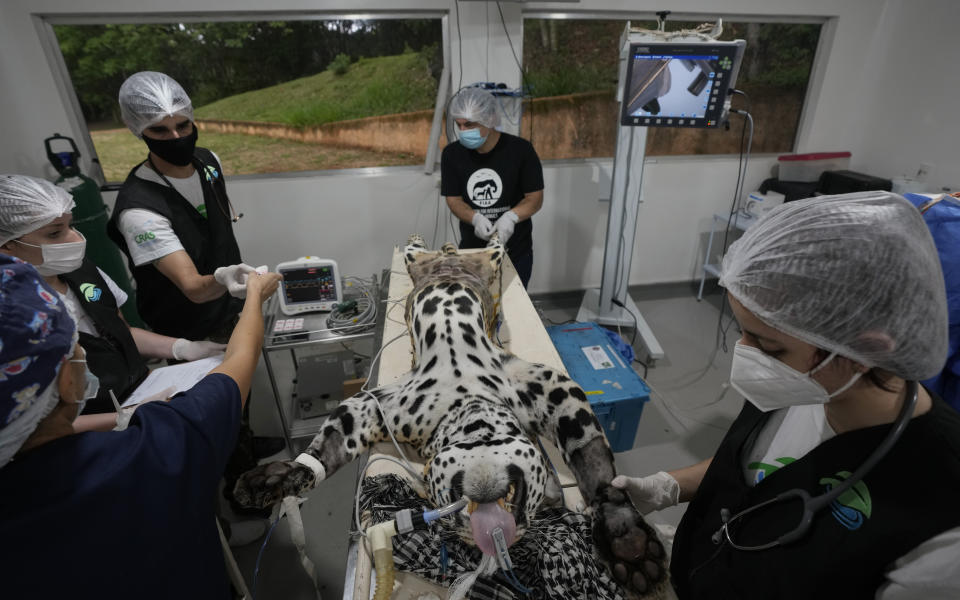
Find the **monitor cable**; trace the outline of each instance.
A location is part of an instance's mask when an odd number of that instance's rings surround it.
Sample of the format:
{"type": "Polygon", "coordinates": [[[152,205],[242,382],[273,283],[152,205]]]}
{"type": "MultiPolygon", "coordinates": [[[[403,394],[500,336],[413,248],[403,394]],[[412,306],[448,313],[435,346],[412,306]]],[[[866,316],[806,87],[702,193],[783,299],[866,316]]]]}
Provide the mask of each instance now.
{"type": "MultiPolygon", "coordinates": [[[[738,164],[738,174],[732,199],[719,255],[722,259],[728,249],[730,230],[736,227],[740,213],[739,205],[746,176],[746,172],[751,152],[754,133],[754,125],[753,118],[748,110],[735,109],[731,108],[730,112],[744,116],[743,126],[741,131],[739,159],[738,164]],[[743,148],[746,139],[746,149],[743,148]],[[749,125],[749,136],[747,134],[749,125]]],[[[729,351],[726,342],[726,334],[734,320],[733,317],[725,327],[723,323],[727,300],[725,293],[722,297],[716,332],[715,347],[721,347],[725,353],[729,351]]],[[[704,261],[709,261],[711,257],[707,256],[704,261]]]]}
{"type": "MultiPolygon", "coordinates": [[[[372,295],[371,289],[367,285],[359,284],[360,294],[358,298],[346,299],[335,305],[326,320],[326,326],[330,331],[339,335],[355,334],[366,330],[375,325],[377,312],[376,303],[372,295]]],[[[353,278],[344,278],[348,281],[353,278]]]]}

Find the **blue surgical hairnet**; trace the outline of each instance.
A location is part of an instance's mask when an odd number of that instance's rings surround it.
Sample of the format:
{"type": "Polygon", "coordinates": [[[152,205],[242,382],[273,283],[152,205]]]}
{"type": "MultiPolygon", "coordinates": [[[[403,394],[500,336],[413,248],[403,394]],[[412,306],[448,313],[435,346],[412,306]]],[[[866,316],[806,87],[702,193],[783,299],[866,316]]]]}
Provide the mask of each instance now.
{"type": "Polygon", "coordinates": [[[900,196],[887,192],[862,192],[851,194],[819,197],[787,203],[765,215],[731,246],[722,263],[721,285],[740,303],[768,325],[818,347],[909,380],[921,380],[939,373],[946,359],[948,328],[944,281],[934,242],[917,208],[900,196]]]}
{"type": "Polygon", "coordinates": [[[129,76],[121,86],[119,92],[119,102],[123,121],[134,134],[141,138],[144,129],[170,116],[184,116],[193,121],[193,108],[189,97],[181,86],[174,79],[163,73],[148,71],[142,71],[129,76]]]}
{"type": "Polygon", "coordinates": [[[73,208],[74,200],[67,191],[48,181],[23,175],[2,174],[0,178],[0,245],[36,230],[48,224],[73,208]]]}
{"type": "Polygon", "coordinates": [[[465,119],[489,128],[496,128],[501,123],[496,108],[496,99],[490,92],[474,87],[468,87],[459,91],[452,99],[448,111],[449,119],[465,119]]]}
{"type": "Polygon", "coordinates": [[[16,453],[37,427],[38,423],[52,410],[59,400],[56,382],[64,357],[71,355],[77,338],[75,323],[60,297],[43,279],[32,266],[16,258],[0,254],[0,467],[4,466],[16,453]]]}

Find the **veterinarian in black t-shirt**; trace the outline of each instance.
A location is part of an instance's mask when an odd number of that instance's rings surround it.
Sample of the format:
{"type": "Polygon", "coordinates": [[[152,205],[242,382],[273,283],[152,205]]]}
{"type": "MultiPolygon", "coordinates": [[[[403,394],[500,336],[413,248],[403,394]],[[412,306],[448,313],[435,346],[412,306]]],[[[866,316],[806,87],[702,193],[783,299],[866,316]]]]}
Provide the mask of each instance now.
{"type": "Polygon", "coordinates": [[[544,182],[540,160],[529,141],[494,129],[499,123],[494,97],[488,92],[477,88],[467,88],[460,91],[451,102],[447,117],[455,120],[460,141],[450,143],[443,151],[441,161],[441,193],[445,196],[450,209],[460,220],[461,248],[483,248],[493,233],[497,231],[524,286],[528,284],[532,271],[532,216],[542,207],[544,182]]]}

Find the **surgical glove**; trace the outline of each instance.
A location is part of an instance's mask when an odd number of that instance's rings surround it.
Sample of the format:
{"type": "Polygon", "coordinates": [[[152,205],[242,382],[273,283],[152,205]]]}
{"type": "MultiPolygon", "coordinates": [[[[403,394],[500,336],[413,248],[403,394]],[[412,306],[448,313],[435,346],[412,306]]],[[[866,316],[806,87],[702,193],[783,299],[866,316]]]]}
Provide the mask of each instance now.
{"type": "Polygon", "coordinates": [[[191,361],[207,357],[223,352],[226,348],[226,344],[221,344],[208,341],[190,341],[183,338],[179,338],[172,344],[172,353],[174,360],[191,361]]]}
{"type": "Polygon", "coordinates": [[[665,471],[661,471],[652,475],[637,478],[620,475],[614,478],[611,483],[615,488],[626,490],[639,511],[643,515],[679,504],[680,486],[676,479],[665,471]]]}
{"type": "Polygon", "coordinates": [[[245,298],[246,292],[246,281],[249,274],[255,272],[254,268],[241,262],[240,264],[222,267],[217,268],[214,272],[214,277],[217,282],[226,287],[231,296],[238,298],[245,298]]]}
{"type": "Polygon", "coordinates": [[[168,387],[162,391],[148,397],[140,403],[121,408],[117,413],[117,424],[113,431],[122,431],[126,429],[136,409],[146,403],[157,401],[166,401],[176,392],[176,388],[172,387],[168,387]]]}
{"type": "Polygon", "coordinates": [[[508,210],[497,220],[494,226],[498,233],[501,243],[505,245],[514,232],[515,225],[520,220],[517,214],[511,210],[508,210]]]}
{"type": "Polygon", "coordinates": [[[476,211],[472,220],[472,224],[474,227],[474,232],[477,237],[485,241],[490,239],[494,231],[494,226],[488,218],[476,211]]]}

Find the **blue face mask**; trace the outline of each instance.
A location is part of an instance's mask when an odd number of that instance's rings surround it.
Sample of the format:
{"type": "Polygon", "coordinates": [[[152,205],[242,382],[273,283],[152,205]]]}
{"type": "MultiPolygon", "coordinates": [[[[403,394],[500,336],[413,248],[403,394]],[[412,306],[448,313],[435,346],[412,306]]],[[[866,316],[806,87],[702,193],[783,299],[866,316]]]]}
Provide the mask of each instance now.
{"type": "Polygon", "coordinates": [[[460,132],[460,136],[459,140],[462,145],[469,149],[474,149],[478,148],[484,144],[488,136],[482,136],[480,132],[479,128],[471,128],[473,129],[461,130],[460,132]]]}

